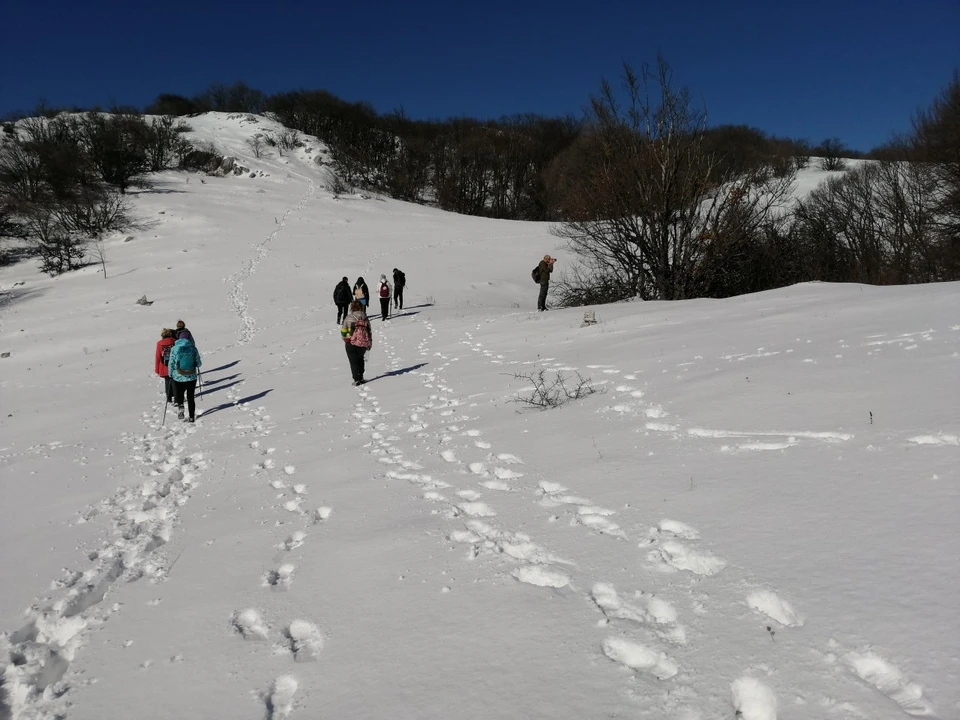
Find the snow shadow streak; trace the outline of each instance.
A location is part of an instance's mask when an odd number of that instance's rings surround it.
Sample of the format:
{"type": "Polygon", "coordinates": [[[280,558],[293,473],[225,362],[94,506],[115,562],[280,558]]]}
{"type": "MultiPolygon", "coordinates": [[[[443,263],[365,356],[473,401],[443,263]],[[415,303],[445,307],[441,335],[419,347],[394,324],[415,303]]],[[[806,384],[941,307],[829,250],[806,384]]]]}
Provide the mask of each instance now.
{"type": "Polygon", "coordinates": [[[262,398],[274,389],[268,389],[258,393],[235,401],[227,402],[204,411],[199,417],[205,417],[219,411],[257,400],[262,398]]]}

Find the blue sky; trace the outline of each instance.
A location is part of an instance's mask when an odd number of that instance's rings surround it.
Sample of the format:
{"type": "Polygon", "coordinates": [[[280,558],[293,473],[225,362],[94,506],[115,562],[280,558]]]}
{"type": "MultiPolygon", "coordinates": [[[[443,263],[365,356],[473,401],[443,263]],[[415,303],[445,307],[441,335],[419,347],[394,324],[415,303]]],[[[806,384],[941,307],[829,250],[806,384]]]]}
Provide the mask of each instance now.
{"type": "Polygon", "coordinates": [[[4,9],[5,38],[0,47],[0,114],[33,108],[41,97],[52,105],[146,104],[163,91],[193,96],[214,81],[243,81],[268,93],[299,88],[323,88],[347,100],[365,100],[384,113],[402,107],[411,118],[490,117],[527,112],[549,115],[579,114],[604,77],[615,81],[623,61],[638,66],[662,51],[674,69],[676,82],[687,86],[706,106],[711,124],[745,123],[775,134],[816,140],[835,135],[854,148],[866,150],[905,130],[916,107],[926,106],[960,66],[960,0],[808,0],[802,3],[750,0],[664,0],[649,3],[642,0],[436,2],[431,0],[290,2],[211,1],[154,3],[50,0],[43,3],[11,3],[4,9]]]}

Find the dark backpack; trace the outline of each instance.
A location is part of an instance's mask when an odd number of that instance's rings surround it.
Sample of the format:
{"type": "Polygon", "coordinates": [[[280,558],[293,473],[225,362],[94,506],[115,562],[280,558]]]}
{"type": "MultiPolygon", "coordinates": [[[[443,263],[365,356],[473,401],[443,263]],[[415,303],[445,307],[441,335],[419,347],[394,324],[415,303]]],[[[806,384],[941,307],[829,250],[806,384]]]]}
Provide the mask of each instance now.
{"type": "Polygon", "coordinates": [[[398,270],[394,275],[394,283],[396,287],[400,287],[405,286],[405,275],[403,272],[398,270]]]}
{"type": "Polygon", "coordinates": [[[541,270],[539,264],[532,270],[532,278],[535,283],[540,284],[541,280],[541,270]]]}
{"type": "Polygon", "coordinates": [[[169,358],[173,345],[169,344],[162,347],[162,362],[164,366],[169,366],[169,358]]]}
{"type": "Polygon", "coordinates": [[[177,370],[181,375],[188,376],[196,374],[196,352],[191,347],[190,351],[189,362],[185,363],[185,354],[183,350],[178,354],[177,370]]]}
{"type": "Polygon", "coordinates": [[[334,296],[335,303],[340,304],[349,304],[352,298],[352,294],[349,285],[345,283],[341,283],[337,285],[334,296]]]}

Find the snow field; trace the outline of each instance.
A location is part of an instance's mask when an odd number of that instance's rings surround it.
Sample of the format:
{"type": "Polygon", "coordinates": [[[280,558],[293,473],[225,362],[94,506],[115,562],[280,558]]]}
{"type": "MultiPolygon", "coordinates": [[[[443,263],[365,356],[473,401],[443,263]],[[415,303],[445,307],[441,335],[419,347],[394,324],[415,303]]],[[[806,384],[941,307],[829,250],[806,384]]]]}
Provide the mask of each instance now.
{"type": "MultiPolygon", "coordinates": [[[[148,717],[172,717],[186,706],[203,716],[532,717],[815,718],[949,717],[959,700],[953,678],[958,618],[939,601],[958,589],[941,558],[956,555],[955,412],[949,391],[957,376],[957,285],[882,289],[809,285],[724,301],[599,307],[600,325],[580,329],[576,310],[530,314],[531,286],[520,270],[555,244],[544,226],[461,218],[406,204],[326,194],[323,174],[304,151],[263,161],[264,176],[176,185],[176,193],[137,196],[137,209],[161,218],[154,237],[115,247],[117,270],[136,270],[105,281],[86,270],[56,282],[23,276],[44,291],[5,308],[0,338],[13,352],[1,389],[17,424],[5,424],[1,462],[19,477],[45,484],[62,508],[30,487],[2,486],[3,571],[18,580],[0,589],[4,634],[2,712],[17,718],[107,718],[136,703],[148,717]],[[375,323],[366,385],[353,389],[325,289],[346,273],[374,278],[396,265],[408,271],[408,309],[375,323]],[[196,427],[165,420],[146,360],[158,329],[183,314],[196,331],[208,377],[196,427]],[[582,372],[607,391],[548,413],[518,412],[513,372],[537,364],[552,372],[582,372]],[[49,587],[30,578],[30,564],[9,548],[49,554],[68,570],[49,587]],[[506,658],[512,662],[493,697],[475,691],[506,658]],[[146,291],[158,302],[144,310],[116,301],[146,291]],[[53,405],[74,408],[48,436],[53,405]],[[125,392],[106,393],[94,383],[107,373],[125,392]],[[360,686],[357,668],[382,682],[360,686]]],[[[270,121],[212,115],[194,121],[195,131],[242,155],[244,138],[270,121]]],[[[4,288],[23,268],[0,270],[4,288]]]]}

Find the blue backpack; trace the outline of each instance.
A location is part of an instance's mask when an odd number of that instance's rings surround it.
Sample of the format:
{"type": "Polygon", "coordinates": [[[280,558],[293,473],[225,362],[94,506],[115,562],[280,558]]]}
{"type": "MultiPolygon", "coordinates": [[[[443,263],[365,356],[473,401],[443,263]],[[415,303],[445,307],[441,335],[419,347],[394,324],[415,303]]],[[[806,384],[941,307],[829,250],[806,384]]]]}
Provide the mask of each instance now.
{"type": "Polygon", "coordinates": [[[184,352],[185,348],[178,353],[177,371],[182,375],[187,376],[191,376],[197,374],[196,361],[196,352],[194,348],[189,348],[189,358],[185,357],[186,353],[184,352]]]}

